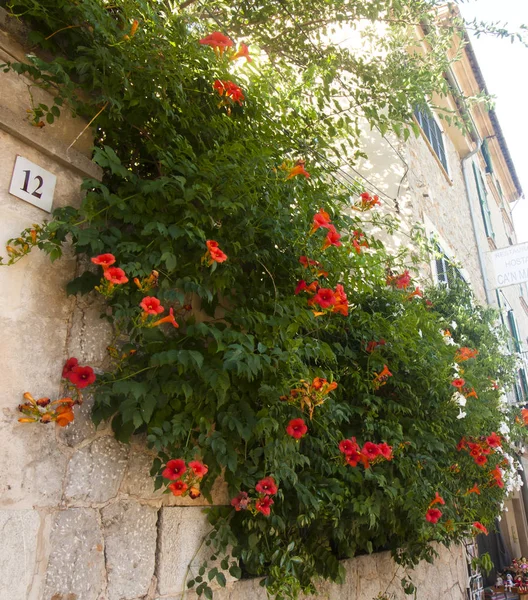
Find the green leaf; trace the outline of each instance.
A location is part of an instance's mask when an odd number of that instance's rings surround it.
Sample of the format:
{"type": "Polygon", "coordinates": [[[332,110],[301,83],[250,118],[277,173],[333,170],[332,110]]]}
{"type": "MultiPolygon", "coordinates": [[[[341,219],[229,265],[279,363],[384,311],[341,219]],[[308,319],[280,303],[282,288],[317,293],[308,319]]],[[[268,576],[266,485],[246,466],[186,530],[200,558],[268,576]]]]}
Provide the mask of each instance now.
{"type": "Polygon", "coordinates": [[[73,295],[78,293],[85,294],[91,292],[100,282],[101,277],[89,271],[85,271],[81,276],[77,277],[71,281],[67,284],[66,289],[68,295],[73,295]]]}
{"type": "Polygon", "coordinates": [[[233,577],[237,579],[241,579],[242,575],[242,572],[239,566],[231,566],[229,570],[230,575],[233,577]]]}

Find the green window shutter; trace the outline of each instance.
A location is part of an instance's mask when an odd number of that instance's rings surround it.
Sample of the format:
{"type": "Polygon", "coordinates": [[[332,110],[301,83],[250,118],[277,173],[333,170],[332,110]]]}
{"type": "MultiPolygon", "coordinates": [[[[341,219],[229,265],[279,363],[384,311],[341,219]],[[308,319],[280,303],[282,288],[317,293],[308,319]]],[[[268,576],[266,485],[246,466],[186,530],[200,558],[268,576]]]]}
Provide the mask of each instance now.
{"type": "Polygon", "coordinates": [[[418,122],[435,153],[447,173],[448,171],[448,166],[442,131],[430,111],[422,110],[416,106],[414,114],[418,122]]]}
{"type": "Polygon", "coordinates": [[[486,172],[491,174],[492,172],[493,174],[493,167],[487,139],[484,139],[481,148],[482,155],[484,159],[486,166],[486,172]]]}
{"type": "Polygon", "coordinates": [[[486,190],[482,176],[473,162],[473,169],[481,210],[487,237],[494,239],[495,237],[493,230],[491,219],[491,213],[489,209],[486,190]]]}
{"type": "Polygon", "coordinates": [[[500,298],[500,294],[498,289],[495,290],[496,296],[496,298],[498,306],[499,314],[502,325],[505,329],[506,325],[504,318],[502,307],[502,303],[500,298]]]}
{"type": "Polygon", "coordinates": [[[520,379],[524,397],[528,399],[528,382],[526,374],[526,373],[523,367],[519,371],[520,379]]]}
{"type": "Polygon", "coordinates": [[[520,345],[521,340],[515,317],[513,310],[508,310],[508,321],[510,330],[513,338],[514,344],[514,349],[517,353],[521,351],[521,343],[520,345]]]}

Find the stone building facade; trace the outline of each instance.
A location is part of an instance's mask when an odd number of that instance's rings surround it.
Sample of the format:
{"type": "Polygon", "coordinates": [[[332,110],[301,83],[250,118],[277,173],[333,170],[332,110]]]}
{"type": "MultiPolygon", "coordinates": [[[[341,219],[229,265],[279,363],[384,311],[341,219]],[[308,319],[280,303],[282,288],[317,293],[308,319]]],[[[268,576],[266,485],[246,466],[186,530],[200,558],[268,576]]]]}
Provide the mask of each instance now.
{"type": "MultiPolygon", "coordinates": [[[[60,397],[60,372],[65,359],[75,355],[81,363],[103,370],[107,356],[106,347],[111,333],[106,322],[100,319],[100,306],[93,299],[67,297],[64,287],[79,269],[76,259],[68,253],[52,265],[46,256],[36,251],[12,267],[0,269],[0,332],[0,353],[2,357],[0,437],[0,598],[12,600],[174,600],[194,595],[186,590],[186,580],[197,572],[206,551],[200,547],[208,526],[200,501],[155,493],[149,472],[152,460],[141,438],[126,446],[116,441],[107,425],[96,429],[90,420],[90,398],[77,410],[75,422],[64,429],[18,423],[16,408],[26,390],[36,397],[60,397]]],[[[101,176],[90,159],[91,139],[85,123],[64,113],[54,124],[36,128],[27,119],[29,85],[36,101],[50,104],[51,97],[28,80],[10,73],[2,75],[0,102],[0,247],[30,224],[44,221],[49,214],[8,192],[16,159],[20,155],[56,177],[53,207],[79,203],[82,178],[101,176]]],[[[431,224],[446,243],[444,250],[461,259],[478,296],[486,298],[476,239],[469,228],[471,210],[465,201],[460,142],[444,135],[449,171],[444,173],[424,139],[413,140],[403,148],[378,138],[365,141],[372,146],[371,163],[361,166],[387,195],[397,199],[404,214],[431,224]]],[[[400,578],[404,576],[386,552],[345,561],[347,576],[344,586],[321,584],[319,599],[370,600],[383,591],[403,600],[400,578]]],[[[462,548],[440,549],[435,565],[420,565],[412,575],[420,600],[463,600],[467,581],[467,562],[462,548]]],[[[25,60],[24,34],[0,11],[0,62],[25,60]]],[[[214,596],[219,600],[265,600],[266,593],[257,580],[231,582],[214,596]]],[[[225,487],[219,481],[213,497],[216,504],[228,503],[225,487]]],[[[514,186],[506,169],[501,185],[510,201],[514,186]]],[[[498,204],[493,218],[503,214],[498,204]]]]}

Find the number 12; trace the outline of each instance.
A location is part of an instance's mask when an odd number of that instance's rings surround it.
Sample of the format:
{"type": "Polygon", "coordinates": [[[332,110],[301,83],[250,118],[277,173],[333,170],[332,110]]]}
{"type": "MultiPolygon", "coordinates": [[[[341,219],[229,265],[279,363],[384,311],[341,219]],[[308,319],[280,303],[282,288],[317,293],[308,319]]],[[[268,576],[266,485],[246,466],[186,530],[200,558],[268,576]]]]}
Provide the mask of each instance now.
{"type": "Polygon", "coordinates": [[[30,180],[31,174],[30,170],[24,170],[25,175],[24,184],[20,189],[25,192],[29,193],[33,196],[40,199],[43,194],[38,190],[43,186],[44,182],[42,177],[38,175],[34,177],[34,180],[37,180],[39,183],[33,192],[28,192],[28,187],[30,180]]]}

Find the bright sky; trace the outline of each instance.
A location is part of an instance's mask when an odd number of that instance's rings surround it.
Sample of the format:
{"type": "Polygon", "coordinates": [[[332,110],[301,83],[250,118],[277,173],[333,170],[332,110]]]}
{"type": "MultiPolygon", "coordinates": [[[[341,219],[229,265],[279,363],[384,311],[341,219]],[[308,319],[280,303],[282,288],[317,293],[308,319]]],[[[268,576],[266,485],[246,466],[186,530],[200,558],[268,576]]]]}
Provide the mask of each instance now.
{"type": "MultiPolygon", "coordinates": [[[[527,108],[528,92],[528,49],[517,42],[513,43],[506,39],[500,39],[487,35],[481,35],[478,39],[470,33],[470,37],[490,94],[496,96],[496,112],[524,192],[527,198],[518,202],[513,211],[514,219],[518,242],[528,241],[528,112],[527,108]]],[[[505,24],[508,30],[517,30],[522,23],[528,25],[528,0],[467,0],[459,6],[466,20],[471,20],[475,17],[482,21],[505,24]]]]}

